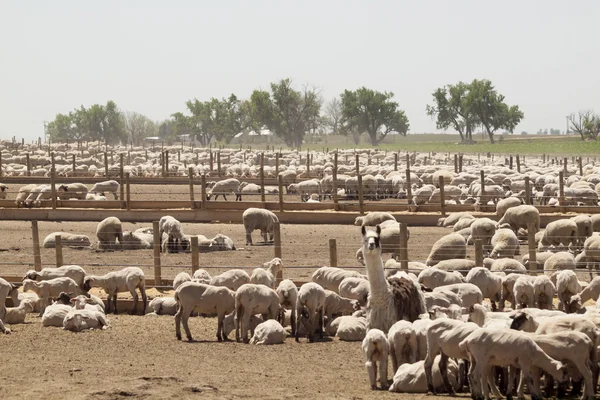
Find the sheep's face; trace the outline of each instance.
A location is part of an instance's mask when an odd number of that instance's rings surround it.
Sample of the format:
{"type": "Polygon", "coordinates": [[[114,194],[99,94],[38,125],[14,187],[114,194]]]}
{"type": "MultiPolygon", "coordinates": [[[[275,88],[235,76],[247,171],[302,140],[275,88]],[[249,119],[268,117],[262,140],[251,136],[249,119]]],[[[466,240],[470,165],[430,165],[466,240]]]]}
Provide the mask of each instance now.
{"type": "Polygon", "coordinates": [[[536,330],[532,326],[533,323],[532,318],[529,314],[522,312],[517,312],[514,316],[510,328],[516,330],[521,330],[527,332],[532,332],[536,330]]]}
{"type": "Polygon", "coordinates": [[[68,187],[65,185],[60,185],[58,189],[60,191],[68,192],[66,191],[68,191],[68,187]]]}
{"type": "Polygon", "coordinates": [[[373,253],[377,251],[381,251],[380,242],[380,237],[381,229],[378,224],[375,231],[367,231],[365,227],[361,229],[363,240],[363,256],[366,249],[369,253],[373,253]]]}
{"type": "Polygon", "coordinates": [[[93,278],[89,277],[85,277],[84,279],[83,286],[83,290],[88,291],[93,287],[94,282],[93,278]]]}
{"type": "Polygon", "coordinates": [[[25,275],[23,279],[25,279],[36,280],[39,275],[38,274],[36,271],[30,270],[25,275]]]}
{"type": "Polygon", "coordinates": [[[565,308],[565,312],[568,313],[577,313],[582,306],[581,299],[582,298],[578,295],[573,295],[567,303],[566,301],[565,308]]]}
{"type": "Polygon", "coordinates": [[[61,292],[56,300],[56,303],[60,303],[65,305],[69,305],[71,301],[71,295],[64,292],[61,292]]]}

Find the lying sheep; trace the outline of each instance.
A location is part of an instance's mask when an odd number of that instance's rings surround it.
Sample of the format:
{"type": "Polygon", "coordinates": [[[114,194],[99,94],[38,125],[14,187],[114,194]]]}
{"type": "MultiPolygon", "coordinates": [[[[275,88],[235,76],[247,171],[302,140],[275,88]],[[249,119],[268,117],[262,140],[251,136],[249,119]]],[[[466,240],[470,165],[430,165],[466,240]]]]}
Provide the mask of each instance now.
{"type": "Polygon", "coordinates": [[[75,265],[66,265],[56,268],[44,268],[40,271],[29,270],[25,275],[24,279],[29,279],[37,281],[45,281],[57,278],[68,277],[74,280],[79,287],[83,286],[84,279],[86,275],[86,271],[79,266],[75,265]]]}
{"type": "Polygon", "coordinates": [[[338,288],[338,292],[340,296],[350,299],[357,300],[360,306],[366,306],[368,297],[370,290],[370,285],[367,279],[361,278],[352,277],[348,277],[341,281],[338,288]]]}
{"type": "Polygon", "coordinates": [[[462,218],[454,224],[453,229],[454,232],[458,232],[465,229],[470,228],[471,228],[472,224],[476,221],[476,218],[462,218]]]}
{"type": "Polygon", "coordinates": [[[534,229],[536,233],[540,228],[540,219],[539,212],[535,206],[529,205],[521,205],[509,208],[505,211],[504,215],[498,222],[498,228],[504,228],[504,225],[509,225],[513,232],[518,232],[519,228],[527,229],[530,223],[534,224],[534,229]]]}
{"type": "Polygon", "coordinates": [[[43,241],[43,248],[56,248],[56,237],[58,234],[61,238],[61,245],[66,247],[70,246],[79,247],[90,247],[91,243],[89,237],[85,235],[81,235],[64,232],[54,232],[46,236],[43,241]]]}
{"type": "Polygon", "coordinates": [[[520,253],[519,241],[514,231],[510,229],[498,229],[492,238],[491,242],[492,250],[490,254],[490,258],[511,258],[520,253]]]}
{"type": "MultiPolygon", "coordinates": [[[[323,325],[324,310],[326,299],[326,291],[319,285],[313,282],[303,284],[298,293],[297,314],[299,319],[302,323],[307,333],[309,342],[314,342],[314,334],[317,329],[320,337],[323,338],[323,325]]],[[[299,330],[297,326],[295,340],[299,342],[299,330]]]]}
{"type": "Polygon", "coordinates": [[[73,310],[72,306],[59,303],[55,303],[46,307],[41,318],[42,326],[47,327],[53,326],[54,327],[63,327],[63,322],[68,313],[73,310]]]}
{"type": "Polygon", "coordinates": [[[108,217],[100,222],[97,227],[96,232],[98,240],[98,248],[102,250],[109,250],[115,248],[122,248],[123,240],[123,231],[122,227],[121,222],[118,218],[114,217],[108,217]],[[116,241],[119,241],[117,246],[116,241]]]}
{"type": "Polygon", "coordinates": [[[106,329],[110,326],[105,314],[99,311],[86,309],[82,310],[78,309],[72,309],[65,317],[63,321],[63,329],[75,332],[79,332],[90,329],[106,329]]]}
{"type": "Polygon", "coordinates": [[[134,316],[137,312],[137,307],[139,298],[136,289],[140,291],[142,298],[143,305],[142,310],[145,311],[147,304],[147,298],[145,290],[145,277],[143,271],[137,267],[127,267],[119,271],[113,271],[101,276],[87,276],[84,280],[83,288],[87,293],[93,287],[101,287],[107,294],[107,301],[106,312],[110,314],[111,306],[111,297],[114,308],[114,314],[117,314],[117,294],[121,292],[128,292],[132,295],[134,302],[132,313],[134,316]]]}
{"type": "Polygon", "coordinates": [[[420,272],[418,276],[418,283],[423,286],[429,289],[433,289],[437,287],[457,283],[461,283],[465,282],[464,278],[460,272],[448,272],[434,267],[432,268],[428,268],[420,272]]]}
{"type": "Polygon", "coordinates": [[[392,360],[393,370],[395,374],[399,366],[405,363],[413,363],[417,361],[417,351],[418,351],[416,334],[412,323],[402,320],[397,322],[389,329],[388,336],[389,349],[392,360]]]}
{"type": "Polygon", "coordinates": [[[120,185],[117,181],[113,180],[108,180],[110,181],[105,181],[94,184],[92,188],[87,192],[91,193],[98,194],[112,193],[115,200],[119,200],[119,193],[120,185]]]}
{"type": "Polygon", "coordinates": [[[385,335],[380,329],[372,329],[368,331],[366,336],[362,343],[363,352],[367,360],[365,364],[369,375],[369,379],[372,390],[376,390],[377,370],[379,371],[379,381],[382,388],[387,388],[388,357],[389,351],[389,345],[385,335]],[[379,369],[377,368],[379,362],[379,369]]]}
{"type": "Polygon", "coordinates": [[[246,344],[248,341],[248,330],[251,330],[251,337],[255,334],[252,332],[249,325],[251,316],[257,314],[261,314],[267,319],[277,319],[280,311],[279,302],[279,298],[277,294],[274,290],[263,285],[249,284],[244,284],[235,292],[236,328],[236,341],[243,340],[246,344]]]}
{"type": "Polygon", "coordinates": [[[455,233],[444,236],[435,242],[425,263],[428,266],[432,266],[443,260],[461,258],[466,258],[466,240],[460,234],[455,233]]]}
{"type": "Polygon", "coordinates": [[[211,281],[209,285],[216,286],[223,286],[229,288],[230,290],[237,291],[239,287],[250,282],[250,276],[244,271],[240,269],[233,269],[223,272],[222,274],[214,276],[211,281]]]}
{"type": "Polygon", "coordinates": [[[325,266],[317,269],[311,276],[311,281],[316,283],[326,290],[338,291],[340,283],[346,278],[351,277],[366,279],[366,276],[359,273],[355,271],[350,271],[335,267],[329,267],[325,266]]]}
{"type": "MultiPolygon", "coordinates": [[[[425,372],[424,361],[417,361],[416,363],[400,365],[393,378],[393,382],[389,389],[390,392],[405,393],[427,393],[427,380],[425,372]]],[[[445,387],[439,367],[441,359],[441,355],[437,355],[433,361],[432,374],[432,383],[434,390],[438,393],[443,392],[445,387]]],[[[447,374],[451,387],[455,390],[459,390],[459,381],[458,383],[459,372],[457,363],[450,358],[447,362],[447,374]]]]}
{"type": "Polygon", "coordinates": [[[259,324],[254,330],[254,334],[250,340],[250,344],[261,345],[268,345],[279,344],[284,343],[287,333],[280,323],[275,320],[270,319],[266,321],[259,324]]]}
{"type": "Polygon", "coordinates": [[[50,298],[58,297],[61,292],[79,294],[81,290],[78,284],[72,278],[66,277],[60,277],[38,282],[30,279],[24,279],[23,284],[23,291],[26,292],[30,290],[36,293],[42,300],[42,308],[39,316],[43,315],[44,310],[50,303],[50,298]]]}
{"type": "MultiPolygon", "coordinates": [[[[285,279],[280,282],[276,290],[279,299],[279,303],[281,307],[281,311],[285,309],[290,310],[290,323],[292,336],[295,336],[296,330],[296,326],[297,318],[296,314],[297,308],[298,290],[295,284],[290,279],[285,279]]],[[[284,322],[284,316],[282,312],[278,318],[279,321],[283,326],[284,322]]]]}
{"type": "Polygon", "coordinates": [[[165,315],[170,315],[174,316],[177,311],[177,304],[174,297],[156,297],[150,301],[146,310],[146,314],[165,315]]]}
{"type": "Polygon", "coordinates": [[[370,212],[363,216],[356,217],[354,224],[356,226],[373,226],[373,227],[382,223],[385,221],[396,221],[395,217],[391,214],[386,212],[370,212]]]}
{"type": "Polygon", "coordinates": [[[254,230],[260,230],[265,243],[268,243],[267,237],[267,233],[269,234],[269,238],[272,242],[273,239],[275,224],[279,222],[278,217],[272,212],[266,209],[252,208],[247,208],[242,215],[245,230],[246,232],[246,245],[252,245],[252,239],[251,235],[254,230]]]}
{"type": "Polygon", "coordinates": [[[73,183],[69,184],[65,184],[58,186],[57,191],[58,196],[60,200],[68,200],[70,199],[85,200],[88,192],[87,186],[81,183],[73,183]]]}
{"type": "Polygon", "coordinates": [[[23,300],[20,305],[16,307],[6,308],[6,310],[3,322],[7,324],[20,324],[25,323],[26,315],[34,311],[34,307],[32,303],[27,300],[23,300]]]}
{"type": "Polygon", "coordinates": [[[367,330],[367,321],[365,316],[351,315],[353,316],[341,316],[336,318],[327,325],[327,334],[330,336],[334,336],[338,337],[340,341],[356,342],[360,342],[365,338],[367,330]]]}
{"type": "Polygon", "coordinates": [[[19,291],[18,296],[16,303],[13,299],[13,306],[18,307],[23,301],[27,301],[31,303],[33,307],[33,311],[31,312],[40,313],[42,306],[42,301],[40,297],[36,294],[34,293],[26,293],[20,292],[19,291]]]}

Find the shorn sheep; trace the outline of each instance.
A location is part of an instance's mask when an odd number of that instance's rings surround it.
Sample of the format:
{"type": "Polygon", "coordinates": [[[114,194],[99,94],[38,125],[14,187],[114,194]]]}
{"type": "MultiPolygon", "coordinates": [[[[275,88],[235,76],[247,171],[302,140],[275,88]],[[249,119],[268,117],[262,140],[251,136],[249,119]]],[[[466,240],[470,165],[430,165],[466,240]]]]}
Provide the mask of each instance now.
{"type": "MultiPolygon", "coordinates": [[[[400,366],[394,375],[393,382],[389,389],[390,392],[405,393],[427,393],[427,382],[423,360],[411,364],[407,363],[400,366]]],[[[432,370],[433,386],[436,391],[440,392],[444,390],[444,384],[439,367],[441,356],[437,355],[434,361],[432,370]]],[[[454,360],[450,359],[447,364],[447,374],[450,384],[455,390],[459,388],[458,377],[459,373],[457,364],[454,360]]]]}
{"type": "Polygon", "coordinates": [[[398,321],[389,329],[388,336],[389,349],[392,361],[393,369],[395,374],[399,366],[405,363],[413,363],[417,361],[417,355],[418,349],[416,333],[414,329],[413,324],[407,321],[398,321]]]}
{"type": "Polygon", "coordinates": [[[108,180],[110,181],[99,182],[93,185],[93,186],[89,191],[89,193],[99,194],[112,193],[115,199],[118,201],[120,184],[114,180],[108,180]]]}
{"type": "Polygon", "coordinates": [[[513,207],[507,209],[502,217],[498,222],[498,227],[501,228],[508,226],[516,233],[520,228],[527,229],[529,224],[533,224],[535,232],[539,231],[540,227],[540,219],[539,212],[535,206],[529,205],[521,205],[513,207]]]}
{"type": "Polygon", "coordinates": [[[33,312],[34,308],[33,304],[28,300],[23,300],[19,306],[17,307],[6,308],[6,312],[4,318],[4,323],[9,324],[21,324],[25,322],[26,314],[33,312]]]}
{"type": "Polygon", "coordinates": [[[367,279],[365,276],[355,271],[351,271],[340,268],[334,267],[326,267],[328,266],[319,268],[313,273],[311,277],[311,281],[316,283],[325,289],[334,291],[338,291],[340,285],[343,280],[350,277],[367,279]]]}
{"type": "Polygon", "coordinates": [[[65,184],[58,186],[57,191],[58,197],[62,200],[76,199],[79,200],[85,200],[88,192],[87,186],[81,183],[74,183],[70,184],[65,184]]]}
{"type": "Polygon", "coordinates": [[[24,278],[34,280],[39,282],[62,277],[68,277],[72,279],[76,282],[78,286],[82,287],[86,274],[85,270],[81,267],[76,265],[66,265],[56,268],[45,268],[38,272],[39,271],[30,270],[26,273],[24,278]]]}
{"type": "MultiPolygon", "coordinates": [[[[248,330],[251,330],[249,324],[251,315],[262,314],[265,321],[268,319],[277,319],[279,315],[279,298],[276,292],[272,289],[264,285],[248,284],[244,284],[235,292],[236,328],[236,342],[242,339],[246,344],[248,341],[248,330]]],[[[255,332],[251,332],[252,337],[255,332]]]]}
{"type": "Polygon", "coordinates": [[[356,217],[354,224],[356,226],[373,226],[373,227],[382,223],[389,220],[396,221],[394,217],[390,213],[384,212],[370,212],[363,216],[356,217]]]}
{"type": "Polygon", "coordinates": [[[23,284],[23,291],[26,292],[30,290],[36,293],[42,300],[42,308],[39,316],[43,315],[44,308],[49,305],[50,298],[58,297],[61,292],[79,294],[81,290],[78,284],[72,279],[68,277],[61,277],[38,282],[30,279],[24,279],[23,284]]]}
{"type": "Polygon", "coordinates": [[[171,216],[167,215],[160,218],[159,223],[159,237],[162,241],[163,234],[167,234],[167,251],[174,252],[185,251],[188,247],[182,227],[181,222],[171,216]]]}
{"type": "Polygon", "coordinates": [[[254,230],[260,230],[265,243],[268,243],[267,234],[269,234],[269,239],[273,240],[275,225],[279,220],[275,214],[269,210],[256,208],[247,208],[242,215],[244,227],[246,232],[246,245],[253,245],[251,235],[254,230]]]}
{"type": "Polygon", "coordinates": [[[433,266],[442,260],[462,258],[466,258],[467,244],[465,238],[461,235],[457,233],[452,233],[441,238],[433,244],[429,255],[425,263],[428,266],[433,266]]]}
{"type": "Polygon", "coordinates": [[[250,282],[250,277],[244,270],[238,269],[233,269],[223,272],[222,274],[214,276],[210,281],[210,285],[217,286],[223,286],[235,291],[241,286],[250,282]]]}
{"type": "Polygon", "coordinates": [[[283,343],[286,337],[287,337],[287,333],[280,323],[275,320],[270,319],[257,325],[254,330],[254,334],[250,340],[250,344],[261,345],[268,345],[279,344],[283,343]]]}
{"type": "Polygon", "coordinates": [[[115,217],[108,217],[99,223],[96,230],[96,235],[98,239],[98,248],[102,250],[110,250],[116,248],[122,248],[123,238],[123,231],[121,221],[115,217]],[[118,241],[118,246],[116,243],[118,241]]]}
{"type": "Polygon", "coordinates": [[[377,372],[379,372],[379,381],[382,389],[387,388],[388,384],[387,380],[389,345],[386,336],[380,329],[372,329],[368,331],[362,343],[363,352],[366,359],[365,365],[368,372],[371,389],[376,391],[377,387],[377,372]]]}
{"type": "Polygon", "coordinates": [[[137,312],[137,309],[139,297],[135,289],[139,289],[143,301],[142,313],[146,309],[147,303],[147,297],[145,289],[145,277],[143,271],[137,267],[127,267],[119,271],[110,272],[102,276],[87,276],[84,280],[83,288],[87,293],[93,287],[101,287],[107,294],[107,301],[106,312],[110,314],[111,306],[111,298],[114,308],[114,313],[117,314],[117,294],[121,292],[128,292],[132,295],[134,302],[132,313],[134,316],[137,312]]]}
{"type": "MultiPolygon", "coordinates": [[[[314,334],[317,327],[319,331],[319,335],[322,339],[324,326],[324,309],[326,301],[326,291],[319,285],[313,282],[303,284],[298,293],[297,310],[298,318],[304,327],[308,337],[309,342],[314,342],[314,334]]],[[[299,328],[297,325],[296,330],[295,340],[299,342],[299,328]]]]}
{"type": "Polygon", "coordinates": [[[281,324],[283,324],[283,310],[288,308],[291,312],[290,320],[291,330],[292,336],[295,336],[296,328],[297,314],[296,316],[298,295],[298,290],[294,282],[289,279],[285,279],[280,282],[276,290],[276,292],[279,298],[279,302],[281,307],[281,311],[278,319],[281,324]]]}
{"type": "Polygon", "coordinates": [[[109,322],[105,314],[97,310],[79,309],[72,309],[65,317],[63,321],[63,329],[75,332],[79,332],[90,329],[107,329],[109,326],[109,322]]]}
{"type": "Polygon", "coordinates": [[[91,246],[91,243],[89,237],[85,235],[81,235],[64,232],[55,232],[46,236],[43,241],[43,248],[56,248],[56,236],[61,236],[61,245],[67,247],[73,246],[74,247],[87,247],[91,246]]]}

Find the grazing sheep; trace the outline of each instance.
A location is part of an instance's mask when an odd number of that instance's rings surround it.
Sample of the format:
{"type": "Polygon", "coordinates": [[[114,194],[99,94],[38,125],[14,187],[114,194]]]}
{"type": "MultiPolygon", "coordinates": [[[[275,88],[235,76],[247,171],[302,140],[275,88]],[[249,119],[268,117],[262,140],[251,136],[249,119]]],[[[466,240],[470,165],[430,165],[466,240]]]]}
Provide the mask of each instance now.
{"type": "Polygon", "coordinates": [[[197,269],[193,274],[192,279],[201,283],[208,284],[212,281],[212,277],[210,275],[206,270],[202,269],[197,269]]]}
{"type": "Polygon", "coordinates": [[[588,237],[592,236],[593,232],[592,219],[587,215],[578,215],[570,219],[575,222],[577,226],[577,248],[583,248],[584,242],[588,237]]]}
{"type": "Polygon", "coordinates": [[[523,203],[522,202],[519,198],[514,197],[511,197],[500,200],[497,204],[496,207],[496,215],[500,218],[502,218],[508,209],[514,207],[519,206],[523,203]]]}
{"type": "Polygon", "coordinates": [[[469,283],[459,283],[438,287],[434,289],[433,288],[433,292],[445,291],[449,291],[454,293],[458,295],[461,300],[461,303],[463,307],[467,308],[474,304],[481,304],[483,300],[483,296],[481,291],[476,285],[469,283]]]}
{"type": "Polygon", "coordinates": [[[457,283],[462,283],[466,281],[460,272],[448,272],[444,270],[434,267],[432,268],[428,268],[420,272],[418,276],[418,283],[426,288],[433,289],[437,287],[457,283]]]}
{"type": "Polygon", "coordinates": [[[226,195],[232,194],[236,194],[236,201],[239,200],[241,201],[241,194],[237,194],[240,184],[240,180],[233,178],[228,178],[215,183],[214,186],[207,191],[207,200],[210,200],[214,194],[214,200],[218,200],[217,199],[220,194],[226,202],[226,195]]]}
{"type": "Polygon", "coordinates": [[[210,282],[210,285],[215,286],[223,286],[229,288],[230,290],[237,291],[239,287],[250,282],[250,276],[244,271],[240,269],[233,269],[223,272],[222,274],[214,276],[210,282]]]}
{"type": "Polygon", "coordinates": [[[600,268],[600,236],[593,236],[588,238],[584,244],[584,250],[587,266],[590,276],[590,280],[594,278],[592,272],[594,265],[597,272],[600,268]]]}
{"type": "Polygon", "coordinates": [[[182,284],[186,282],[192,281],[192,277],[186,272],[181,272],[174,278],[173,283],[173,289],[175,290],[182,284]]]}
{"type": "Polygon", "coordinates": [[[517,309],[527,307],[534,307],[535,302],[534,289],[533,282],[535,278],[527,275],[521,275],[516,281],[513,287],[513,295],[515,299],[517,309]]]}
{"type": "MultiPolygon", "coordinates": [[[[389,389],[390,392],[405,393],[427,393],[427,380],[424,365],[425,361],[421,360],[411,364],[406,364],[400,365],[393,378],[393,382],[389,389]]],[[[437,355],[434,360],[432,371],[433,385],[434,389],[437,393],[444,391],[444,384],[439,367],[441,355],[437,355]]],[[[447,363],[447,374],[450,384],[454,390],[458,390],[459,386],[458,379],[459,372],[457,363],[450,358],[447,363]]]]}
{"type": "Polygon", "coordinates": [[[87,186],[81,183],[73,183],[69,184],[65,184],[58,186],[57,191],[58,196],[60,200],[68,200],[70,199],[85,200],[88,192],[87,186]]]}
{"type": "Polygon", "coordinates": [[[56,268],[44,268],[40,271],[28,270],[23,279],[29,279],[37,281],[44,281],[62,277],[68,277],[72,279],[76,282],[79,287],[82,287],[86,273],[84,269],[79,266],[75,265],[67,265],[56,268]]]}
{"type": "Polygon", "coordinates": [[[469,228],[471,228],[472,224],[476,221],[476,218],[472,217],[473,218],[462,218],[453,225],[453,231],[456,232],[469,228]]]}
{"type": "Polygon", "coordinates": [[[60,277],[38,282],[30,279],[24,279],[23,284],[23,291],[26,292],[30,290],[36,293],[42,300],[42,307],[40,312],[40,316],[43,315],[44,310],[49,304],[50,298],[58,297],[61,292],[78,294],[82,291],[79,286],[72,278],[66,277],[60,277]]]}
{"type": "Polygon", "coordinates": [[[146,310],[146,314],[165,315],[169,315],[174,316],[177,311],[177,303],[174,297],[156,297],[150,301],[146,310]]]}
{"type": "MultiPolygon", "coordinates": [[[[544,269],[544,265],[547,259],[553,255],[555,253],[548,251],[545,251],[541,252],[536,252],[536,260],[537,268],[538,270],[542,270],[544,269]]],[[[529,254],[525,254],[521,259],[521,263],[526,266],[529,267],[529,254]]]]}
{"type": "Polygon", "coordinates": [[[432,266],[443,260],[461,258],[466,258],[466,240],[460,234],[452,233],[441,238],[435,242],[425,263],[428,266],[432,266]]]}
{"type": "Polygon", "coordinates": [[[279,344],[284,343],[287,333],[280,323],[275,320],[270,319],[257,325],[254,330],[254,334],[250,340],[250,344],[261,345],[268,345],[279,344]]]}
{"type": "Polygon", "coordinates": [[[563,270],[558,273],[556,281],[556,288],[557,296],[559,300],[558,309],[562,311],[566,311],[568,313],[574,312],[574,310],[565,309],[565,306],[571,303],[570,301],[572,296],[577,294],[581,292],[582,290],[581,286],[574,271],[572,270],[563,270]]]}
{"type": "Polygon", "coordinates": [[[544,264],[544,270],[547,275],[552,275],[554,271],[571,270],[575,270],[576,266],[575,259],[571,253],[567,252],[557,252],[548,258],[544,264]]]}
{"type": "Polygon", "coordinates": [[[510,258],[499,258],[493,260],[490,266],[490,271],[498,273],[500,272],[509,273],[519,273],[519,274],[527,272],[527,268],[523,264],[517,260],[510,258]]]}
{"type": "MultiPolygon", "coordinates": [[[[259,314],[263,314],[263,320],[272,319],[278,319],[280,307],[279,304],[279,298],[276,292],[272,289],[264,285],[248,284],[244,284],[235,292],[235,307],[236,315],[235,319],[236,327],[236,341],[243,339],[244,343],[248,343],[248,330],[250,330],[250,319],[252,315],[259,314]]],[[[255,333],[251,331],[251,337],[255,333]]]]}
{"type": "Polygon", "coordinates": [[[234,311],[236,300],[236,293],[224,287],[216,287],[195,282],[185,282],[175,290],[174,298],[177,304],[177,311],[175,315],[176,335],[177,340],[181,340],[181,324],[182,322],[188,342],[193,340],[188,324],[188,320],[192,312],[195,311],[201,314],[217,314],[218,323],[217,332],[217,341],[227,340],[227,335],[222,335],[223,331],[223,321],[226,315],[234,311]]]}
{"type": "Polygon", "coordinates": [[[123,238],[123,231],[122,227],[121,222],[118,218],[114,217],[108,217],[99,223],[96,230],[96,234],[98,239],[98,248],[102,250],[109,250],[115,247],[122,248],[123,238]],[[117,245],[114,243],[118,240],[119,244],[117,245]]]}
{"type": "Polygon", "coordinates": [[[75,332],[91,329],[106,329],[110,326],[105,314],[99,311],[86,309],[83,310],[79,309],[72,309],[65,317],[63,321],[63,329],[75,332]]]}
{"type": "Polygon", "coordinates": [[[316,283],[326,290],[337,291],[341,282],[346,278],[350,277],[361,278],[366,279],[366,276],[359,273],[355,271],[350,271],[335,267],[329,267],[325,266],[317,269],[311,276],[311,281],[316,283]]]}
{"type": "Polygon", "coordinates": [[[160,218],[159,223],[159,237],[162,242],[163,234],[167,234],[167,251],[172,252],[177,252],[186,251],[189,247],[189,243],[186,239],[182,227],[181,222],[171,216],[167,215],[160,218]]]}
{"type": "Polygon", "coordinates": [[[470,225],[471,229],[471,234],[473,242],[480,238],[485,249],[490,245],[491,240],[494,235],[496,231],[496,222],[488,218],[478,218],[470,225]]]}
{"type": "Polygon", "coordinates": [[[492,238],[491,242],[492,250],[490,254],[490,258],[511,258],[515,255],[520,253],[519,241],[514,231],[510,229],[498,229],[492,238]]]}
{"type": "Polygon", "coordinates": [[[272,212],[266,209],[254,208],[247,208],[244,212],[242,217],[246,234],[246,245],[252,245],[252,239],[251,235],[254,230],[260,230],[265,243],[268,243],[267,237],[267,233],[269,234],[269,238],[272,242],[273,239],[275,224],[279,222],[278,217],[272,212]]]}
{"type": "Polygon", "coordinates": [[[469,271],[476,266],[475,261],[471,260],[463,259],[449,259],[438,262],[435,266],[435,268],[448,272],[455,271],[465,276],[466,276],[469,271]]]}
{"type": "Polygon", "coordinates": [[[473,284],[480,289],[484,298],[488,298],[492,306],[492,310],[496,311],[496,302],[501,301],[502,281],[502,277],[496,274],[495,274],[483,267],[477,267],[470,270],[466,278],[466,282],[473,284]]]}
{"type": "MultiPolygon", "coordinates": [[[[567,306],[569,309],[577,311],[588,301],[592,299],[598,299],[600,296],[600,277],[595,277],[580,293],[572,296],[567,306]]],[[[596,307],[600,307],[600,303],[598,300],[596,303],[596,307]]]]}
{"type": "Polygon", "coordinates": [[[388,357],[389,351],[389,345],[385,335],[380,329],[370,329],[367,333],[362,343],[363,353],[365,354],[366,360],[365,366],[366,366],[369,376],[370,385],[372,390],[376,390],[377,388],[376,382],[377,378],[377,367],[379,362],[379,381],[382,389],[387,388],[388,357]]]}
{"type": "Polygon", "coordinates": [[[360,306],[366,306],[367,301],[370,289],[369,282],[365,278],[348,277],[341,281],[338,290],[339,295],[346,298],[350,299],[357,300],[360,306]]]}
{"type": "Polygon", "coordinates": [[[117,294],[123,292],[128,292],[132,295],[134,302],[132,313],[134,316],[137,312],[137,307],[139,298],[136,289],[140,291],[143,304],[142,311],[146,310],[147,302],[147,298],[145,290],[145,277],[143,271],[137,267],[127,267],[119,271],[113,271],[101,276],[87,276],[84,280],[83,288],[87,293],[93,287],[101,287],[107,294],[107,301],[106,312],[110,314],[111,306],[111,297],[114,308],[114,314],[117,314],[117,294]]]}
{"type": "Polygon", "coordinates": [[[21,324],[25,322],[26,314],[34,311],[34,307],[32,303],[28,300],[23,300],[20,305],[16,307],[6,308],[6,310],[3,322],[7,324],[21,324]]]}
{"type": "Polygon", "coordinates": [[[427,310],[431,310],[433,306],[443,307],[447,308],[454,304],[458,305],[462,305],[462,301],[459,296],[455,293],[450,291],[444,290],[433,292],[428,292],[424,293],[424,297],[427,310]]]}
{"type": "Polygon", "coordinates": [[[509,225],[513,232],[518,232],[519,228],[527,229],[529,223],[534,223],[535,232],[539,231],[540,227],[540,219],[539,212],[535,206],[529,205],[519,205],[507,209],[502,217],[498,222],[498,227],[503,228],[505,224],[509,225]]]}
{"type": "Polygon", "coordinates": [[[356,311],[360,309],[360,305],[359,305],[357,300],[354,300],[342,297],[333,291],[325,290],[326,294],[326,298],[323,313],[327,320],[327,321],[331,321],[335,317],[343,315],[349,315],[356,311]]]}
{"type": "Polygon", "coordinates": [[[374,226],[382,224],[385,221],[396,221],[395,217],[389,213],[385,212],[370,212],[363,216],[356,217],[354,224],[356,226],[374,226]]]}
{"type": "Polygon", "coordinates": [[[61,240],[61,245],[66,247],[70,246],[81,247],[87,247],[91,246],[91,243],[89,237],[85,235],[81,235],[64,232],[55,232],[46,236],[43,241],[43,248],[56,248],[56,236],[60,234],[61,240]]]}
{"type": "Polygon", "coordinates": [[[547,225],[538,247],[541,252],[547,246],[562,246],[568,247],[569,244],[576,245],[578,228],[575,221],[568,219],[562,219],[551,222],[547,225]]]}
{"type": "Polygon", "coordinates": [[[113,180],[108,180],[110,181],[99,182],[93,185],[93,187],[87,192],[91,193],[98,194],[112,193],[115,199],[118,200],[119,194],[120,185],[117,181],[113,180]]]}
{"type": "MultiPolygon", "coordinates": [[[[292,336],[295,336],[296,328],[296,320],[297,322],[296,314],[297,308],[298,290],[295,284],[290,279],[285,279],[280,282],[276,290],[276,292],[279,298],[279,303],[281,307],[281,312],[285,309],[290,309],[290,321],[292,336]]],[[[284,320],[282,312],[280,314],[278,320],[283,325],[284,320]]]]}
{"type": "Polygon", "coordinates": [[[449,227],[455,225],[459,220],[464,218],[473,219],[475,218],[468,212],[459,212],[457,213],[452,213],[448,215],[448,216],[444,218],[440,218],[438,221],[438,226],[449,227]]]}
{"type": "MultiPolygon", "coordinates": [[[[303,284],[298,293],[297,310],[298,318],[302,323],[307,333],[309,342],[314,342],[314,334],[318,327],[319,337],[323,338],[323,325],[324,309],[326,301],[326,291],[319,284],[312,282],[303,284]]],[[[295,340],[299,342],[299,330],[297,326],[295,340]]]]}
{"type": "Polygon", "coordinates": [[[25,204],[26,199],[27,199],[30,194],[31,190],[39,186],[35,184],[31,184],[23,186],[22,186],[17,194],[15,202],[18,208],[25,204]]]}
{"type": "Polygon", "coordinates": [[[390,329],[388,333],[388,340],[390,353],[392,360],[393,370],[395,374],[399,366],[405,363],[413,363],[417,361],[417,353],[418,349],[417,344],[417,337],[412,323],[402,320],[396,322],[390,329]]]}
{"type": "Polygon", "coordinates": [[[533,284],[534,290],[534,302],[536,307],[540,309],[545,309],[552,310],[552,303],[554,296],[556,292],[556,288],[548,276],[544,275],[540,275],[535,277],[533,284]]]}

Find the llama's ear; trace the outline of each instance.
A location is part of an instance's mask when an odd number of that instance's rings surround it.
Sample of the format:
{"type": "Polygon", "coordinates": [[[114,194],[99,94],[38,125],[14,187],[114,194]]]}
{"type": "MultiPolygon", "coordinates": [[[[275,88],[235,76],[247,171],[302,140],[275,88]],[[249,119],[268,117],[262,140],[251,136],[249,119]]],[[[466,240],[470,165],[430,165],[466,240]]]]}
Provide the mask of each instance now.
{"type": "Polygon", "coordinates": [[[361,232],[364,237],[366,234],[366,227],[364,226],[361,227],[361,232]]]}
{"type": "Polygon", "coordinates": [[[377,225],[376,228],[376,232],[378,236],[379,236],[381,232],[381,228],[380,225],[377,225]]]}

